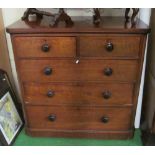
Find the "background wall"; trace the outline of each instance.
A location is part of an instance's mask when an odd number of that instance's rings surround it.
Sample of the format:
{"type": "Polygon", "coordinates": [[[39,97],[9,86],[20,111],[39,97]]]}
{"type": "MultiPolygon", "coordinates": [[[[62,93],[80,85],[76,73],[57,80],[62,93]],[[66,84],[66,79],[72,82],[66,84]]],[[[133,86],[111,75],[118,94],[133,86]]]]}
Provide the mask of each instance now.
{"type": "Polygon", "coordinates": [[[3,22],[2,9],[0,9],[0,68],[7,71],[8,74],[11,80],[11,81],[13,85],[13,80],[11,67],[9,59],[9,55],[8,50],[6,39],[4,24],[3,22]]]}
{"type": "MultiPolygon", "coordinates": [[[[20,19],[22,16],[25,10],[25,8],[21,8],[11,9],[6,8],[2,9],[3,12],[4,24],[6,27],[16,21],[20,19]]],[[[20,98],[20,90],[19,88],[17,76],[15,66],[14,59],[11,42],[9,34],[6,34],[8,45],[9,52],[13,75],[17,91],[20,98]]],[[[144,78],[145,66],[145,60],[144,62],[143,71],[141,84],[139,96],[138,103],[137,111],[135,121],[135,127],[138,128],[139,126],[141,112],[141,108],[143,91],[144,78]]],[[[101,15],[110,16],[124,16],[124,9],[100,9],[101,13],[101,15]]],[[[67,11],[70,15],[74,16],[81,15],[92,15],[92,9],[77,9],[79,10],[72,9],[68,9],[67,11]]],[[[145,23],[149,24],[150,17],[151,11],[152,10],[148,8],[146,9],[140,9],[139,18],[143,20],[145,23]]],[[[48,11],[57,12],[57,10],[55,9],[45,9],[43,10],[48,11]]]]}

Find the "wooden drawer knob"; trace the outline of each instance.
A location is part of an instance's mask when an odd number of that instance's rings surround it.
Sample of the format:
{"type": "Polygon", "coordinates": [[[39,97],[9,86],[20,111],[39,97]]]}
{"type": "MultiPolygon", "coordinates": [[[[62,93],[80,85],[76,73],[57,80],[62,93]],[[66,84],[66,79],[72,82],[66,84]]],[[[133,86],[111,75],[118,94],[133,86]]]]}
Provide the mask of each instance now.
{"type": "Polygon", "coordinates": [[[112,95],[111,92],[107,91],[106,91],[102,93],[104,99],[109,99],[111,96],[112,95]]]}
{"type": "Polygon", "coordinates": [[[104,75],[109,76],[111,76],[113,72],[114,71],[110,68],[105,68],[104,71],[104,75]]]}
{"type": "Polygon", "coordinates": [[[44,74],[47,75],[51,75],[52,73],[52,68],[48,67],[47,66],[44,70],[44,74]]]}
{"type": "Polygon", "coordinates": [[[51,121],[55,121],[56,119],[56,115],[54,114],[52,114],[48,116],[48,120],[51,121]]]}
{"type": "Polygon", "coordinates": [[[47,44],[43,44],[41,48],[43,52],[48,52],[50,50],[50,46],[47,44]]]}
{"type": "Polygon", "coordinates": [[[107,42],[106,45],[106,49],[108,52],[112,52],[114,47],[112,43],[111,42],[107,42]]]}
{"type": "Polygon", "coordinates": [[[109,121],[109,117],[105,116],[104,116],[101,118],[101,122],[106,123],[110,122],[109,121]]]}
{"type": "Polygon", "coordinates": [[[47,92],[47,96],[49,97],[53,97],[55,93],[53,93],[55,92],[51,90],[47,92]]]}

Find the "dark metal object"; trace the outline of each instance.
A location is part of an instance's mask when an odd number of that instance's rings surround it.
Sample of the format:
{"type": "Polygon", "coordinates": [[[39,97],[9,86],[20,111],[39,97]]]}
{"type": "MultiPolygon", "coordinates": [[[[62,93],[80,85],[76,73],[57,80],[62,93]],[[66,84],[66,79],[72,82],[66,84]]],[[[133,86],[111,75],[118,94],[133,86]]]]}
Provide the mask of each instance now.
{"type": "Polygon", "coordinates": [[[113,72],[111,68],[106,68],[104,69],[104,73],[107,77],[108,76],[112,75],[112,71],[113,72]]]}
{"type": "Polygon", "coordinates": [[[131,20],[131,24],[134,25],[135,25],[136,20],[135,19],[139,11],[139,8],[130,8],[126,8],[125,12],[125,16],[126,22],[128,22],[131,17],[131,20]],[[129,16],[129,13],[131,9],[132,9],[133,12],[131,16],[130,18],[129,16]]]}
{"type": "Polygon", "coordinates": [[[111,52],[112,51],[114,47],[112,43],[111,42],[107,42],[109,43],[106,43],[106,47],[107,51],[111,52]]]}
{"type": "MultiPolygon", "coordinates": [[[[49,16],[53,17],[52,22],[51,20],[50,26],[54,27],[58,25],[58,23],[62,21],[63,22],[65,22],[66,26],[69,27],[73,25],[74,23],[69,15],[65,12],[63,8],[60,8],[58,14],[53,14],[48,12],[37,10],[39,9],[33,8],[28,8],[24,13],[23,18],[22,16],[22,20],[28,20],[30,14],[31,15],[36,15],[38,20],[43,18],[43,15],[48,16],[49,16]]],[[[93,22],[95,25],[99,25],[101,21],[101,19],[100,12],[98,8],[95,8],[93,9],[94,13],[93,18],[93,22]]]]}
{"type": "Polygon", "coordinates": [[[48,67],[47,66],[44,70],[44,74],[47,75],[51,75],[52,73],[52,68],[48,67]]]}
{"type": "Polygon", "coordinates": [[[62,21],[65,22],[66,26],[69,27],[73,25],[74,23],[69,15],[67,15],[67,14],[62,7],[61,9],[60,7],[58,15],[57,14],[54,18],[54,24],[50,23],[50,26],[54,26],[54,27],[58,25],[58,23],[62,21]]]}
{"type": "Polygon", "coordinates": [[[43,52],[48,52],[50,50],[50,46],[47,44],[43,44],[41,48],[43,52]]]}
{"type": "Polygon", "coordinates": [[[111,96],[112,95],[111,92],[107,91],[104,91],[106,92],[102,92],[104,93],[102,94],[104,98],[105,99],[109,99],[111,96]]]}
{"type": "Polygon", "coordinates": [[[94,8],[93,11],[94,9],[93,22],[95,25],[99,25],[101,21],[101,18],[100,13],[98,8],[94,8]]]}
{"type": "Polygon", "coordinates": [[[52,114],[48,116],[48,119],[53,122],[54,121],[56,120],[56,115],[54,114],[52,114]]]}
{"type": "Polygon", "coordinates": [[[109,121],[109,117],[105,116],[104,115],[101,119],[102,122],[104,123],[108,123],[109,121]]]}
{"type": "Polygon", "coordinates": [[[53,92],[55,91],[51,91],[51,90],[47,92],[47,96],[49,97],[53,97],[55,93],[53,92]]]}
{"type": "Polygon", "coordinates": [[[34,15],[34,14],[38,17],[36,18],[42,19],[43,17],[43,15],[50,16],[52,16],[53,18],[54,15],[48,12],[42,11],[40,11],[35,8],[28,8],[24,13],[23,18],[22,16],[22,20],[28,20],[29,16],[30,15],[34,15]]]}

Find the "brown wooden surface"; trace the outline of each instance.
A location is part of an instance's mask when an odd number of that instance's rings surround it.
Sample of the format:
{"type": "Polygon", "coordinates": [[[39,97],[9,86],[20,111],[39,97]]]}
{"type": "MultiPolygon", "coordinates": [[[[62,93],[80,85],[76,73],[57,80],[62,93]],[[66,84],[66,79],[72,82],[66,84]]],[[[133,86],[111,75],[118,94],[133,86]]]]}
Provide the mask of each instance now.
{"type": "Polygon", "coordinates": [[[56,27],[50,27],[51,18],[47,17],[46,16],[43,20],[39,20],[35,22],[28,22],[22,21],[20,20],[11,25],[7,28],[7,32],[14,34],[26,34],[31,33],[29,34],[46,33],[80,33],[78,32],[87,33],[112,33],[123,33],[121,34],[128,33],[141,33],[139,34],[145,33],[145,34],[149,32],[150,30],[146,24],[140,20],[138,19],[134,27],[131,27],[131,23],[130,22],[126,24],[125,21],[124,17],[103,17],[99,26],[94,25],[93,22],[92,17],[72,17],[73,21],[74,21],[74,25],[70,27],[65,28],[67,27],[62,23],[61,23],[56,27]]]}
{"type": "Polygon", "coordinates": [[[79,46],[80,56],[91,57],[95,56],[99,57],[103,56],[114,57],[112,56],[125,57],[138,57],[139,55],[139,49],[140,37],[126,36],[127,35],[122,36],[118,36],[106,35],[108,36],[100,37],[80,37],[79,40],[79,46]],[[113,49],[112,51],[108,51],[106,48],[107,43],[112,43],[113,45],[113,49]]]}
{"type": "Polygon", "coordinates": [[[17,55],[17,56],[21,58],[24,57],[26,58],[27,56],[28,58],[35,57],[75,57],[76,55],[76,38],[72,37],[15,37],[14,40],[14,45],[16,49],[17,55]],[[42,51],[42,47],[44,44],[48,44],[49,48],[49,51],[46,52],[42,51]]]}
{"type": "Polygon", "coordinates": [[[129,84],[123,84],[125,83],[120,84],[114,83],[82,83],[76,82],[78,83],[45,83],[47,84],[41,83],[36,83],[38,84],[30,83],[23,84],[25,97],[25,102],[26,104],[37,105],[66,105],[79,106],[77,105],[83,106],[92,105],[97,106],[101,106],[105,105],[109,106],[126,105],[132,105],[132,99],[133,85],[129,84]],[[111,93],[111,97],[107,99],[104,98],[103,93],[105,92],[108,91],[111,93]],[[54,96],[50,97],[47,96],[47,93],[50,91],[54,92],[54,96]]]}
{"type": "Polygon", "coordinates": [[[142,22],[138,20],[135,26],[131,28],[130,24],[126,25],[123,17],[105,17],[99,26],[94,26],[92,21],[89,17],[87,18],[76,17],[75,25],[67,28],[60,24],[56,27],[49,28],[48,21],[48,17],[36,22],[28,23],[19,21],[6,29],[11,33],[12,40],[18,74],[20,81],[24,101],[23,105],[25,113],[26,123],[26,130],[28,134],[34,136],[79,137],[102,138],[131,138],[133,134],[135,112],[136,110],[144,54],[146,35],[149,30],[147,26],[142,22]],[[37,40],[47,38],[54,43],[54,49],[52,54],[52,47],[50,53],[37,54],[41,52],[40,48],[43,44],[37,40]],[[111,98],[106,100],[101,97],[101,92],[107,89],[111,91],[111,98]],[[112,52],[106,53],[105,46],[107,39],[113,43],[113,48],[112,52]],[[55,122],[49,122],[46,117],[55,112],[58,116],[55,122]],[[110,120],[107,124],[101,123],[101,115],[109,115],[110,120]],[[45,67],[52,67],[52,74],[47,76],[44,72],[45,67]],[[111,68],[113,73],[109,76],[104,75],[104,68],[111,68]],[[54,90],[54,96],[48,99],[46,95],[49,89],[54,90]],[[52,41],[56,38],[61,38],[61,40],[52,41]],[[66,38],[70,38],[69,40],[70,44],[67,43],[66,38]],[[21,40],[23,44],[19,45],[21,40]],[[23,46],[25,51],[22,52],[23,46]],[[31,42],[32,38],[33,44],[31,42]],[[44,56],[46,54],[49,56],[44,56]]]}
{"type": "Polygon", "coordinates": [[[69,130],[108,130],[112,131],[117,130],[128,130],[131,128],[130,123],[131,108],[99,108],[81,107],[79,106],[75,107],[65,106],[58,107],[60,106],[45,107],[47,106],[27,106],[26,109],[27,113],[27,117],[29,121],[29,123],[28,127],[32,128],[47,129],[69,130]],[[52,114],[56,114],[56,120],[52,122],[48,120],[48,116],[52,114]],[[103,116],[109,117],[109,122],[105,123],[104,124],[101,120],[103,116]]]}
{"type": "Polygon", "coordinates": [[[61,137],[69,138],[83,138],[104,139],[120,139],[124,140],[133,138],[134,132],[134,130],[120,131],[95,131],[97,130],[91,131],[92,132],[86,130],[82,131],[76,131],[62,130],[43,129],[37,129],[27,128],[26,126],[26,132],[29,136],[38,137],[38,135],[44,137],[58,137],[63,138],[61,137]]]}
{"type": "Polygon", "coordinates": [[[19,60],[19,70],[22,81],[37,82],[43,82],[64,81],[77,81],[81,80],[83,81],[87,80],[92,81],[125,81],[134,82],[137,78],[138,61],[116,60],[97,60],[99,61],[93,60],[83,60],[81,57],[79,64],[75,64],[77,59],[55,60],[57,59],[49,60],[19,60]],[[113,72],[111,76],[104,75],[104,69],[110,67],[113,71],[113,72]],[[48,67],[52,68],[52,74],[48,76],[44,74],[44,69],[46,68],[48,67]]]}

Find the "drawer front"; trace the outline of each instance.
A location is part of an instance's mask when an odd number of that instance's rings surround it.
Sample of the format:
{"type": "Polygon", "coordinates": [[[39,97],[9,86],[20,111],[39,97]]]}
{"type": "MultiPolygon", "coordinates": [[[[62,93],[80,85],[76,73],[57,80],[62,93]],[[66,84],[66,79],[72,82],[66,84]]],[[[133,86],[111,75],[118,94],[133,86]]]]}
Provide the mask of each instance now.
{"type": "Polygon", "coordinates": [[[27,106],[26,109],[27,113],[28,125],[29,128],[52,129],[67,130],[126,130],[130,129],[131,122],[130,117],[131,119],[131,109],[126,107],[122,108],[99,108],[83,107],[57,106],[51,106],[53,107],[47,106],[27,106]]]}
{"type": "Polygon", "coordinates": [[[24,84],[24,86],[25,100],[27,104],[40,105],[70,105],[82,105],[80,106],[90,105],[99,106],[106,105],[110,106],[111,105],[121,105],[126,104],[131,105],[132,103],[132,99],[133,85],[127,84],[116,84],[96,83],[76,83],[68,84],[60,83],[40,84],[26,83],[28,84],[24,84]]]}
{"type": "Polygon", "coordinates": [[[121,60],[80,60],[78,64],[76,64],[76,60],[71,60],[67,59],[69,60],[20,60],[19,63],[19,69],[20,75],[23,81],[27,81],[36,82],[36,81],[41,82],[63,81],[68,81],[73,80],[71,81],[88,80],[99,81],[103,80],[108,81],[132,81],[136,80],[137,74],[138,61],[135,60],[131,61],[125,60],[127,61],[121,60]]]}
{"type": "Polygon", "coordinates": [[[79,47],[80,55],[86,57],[94,57],[92,56],[99,57],[103,56],[108,57],[112,57],[110,56],[117,57],[138,57],[139,53],[140,39],[140,37],[126,36],[108,36],[106,37],[80,37],[79,40],[79,47]]]}
{"type": "Polygon", "coordinates": [[[15,37],[13,41],[14,41],[14,48],[17,55],[17,57],[74,57],[76,54],[76,39],[73,37],[15,37]]]}

